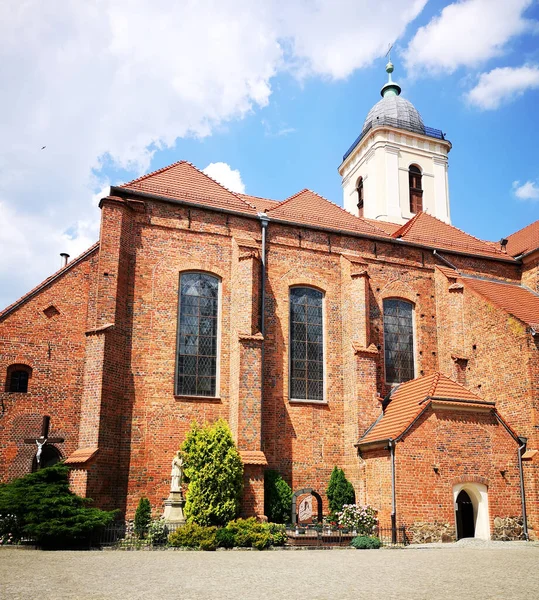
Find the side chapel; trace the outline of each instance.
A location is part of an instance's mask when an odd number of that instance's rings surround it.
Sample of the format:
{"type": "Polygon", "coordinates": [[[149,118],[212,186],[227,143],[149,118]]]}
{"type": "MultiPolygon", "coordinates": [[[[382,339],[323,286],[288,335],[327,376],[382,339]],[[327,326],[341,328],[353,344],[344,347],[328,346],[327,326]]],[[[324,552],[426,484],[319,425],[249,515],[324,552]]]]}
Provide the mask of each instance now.
{"type": "Polygon", "coordinates": [[[527,534],[537,536],[539,520],[539,220],[497,243],[480,240],[451,225],[447,169],[451,145],[441,131],[425,126],[417,109],[401,96],[389,62],[381,100],[369,111],[361,132],[340,163],[344,209],[306,188],[282,202],[231,192],[183,160],[112,189],[101,201],[100,241],[0,313],[0,482],[63,459],[72,466],[71,487],[103,508],[119,508],[130,518],[143,494],[158,511],[169,492],[170,462],[192,421],[228,420],[245,465],[244,515],[264,515],[263,471],[276,468],[294,490],[317,489],[327,510],[325,491],[334,465],[342,467],[355,488],[357,500],[377,507],[382,524],[444,523],[459,537],[494,535],[500,518],[527,516],[527,534]]]}

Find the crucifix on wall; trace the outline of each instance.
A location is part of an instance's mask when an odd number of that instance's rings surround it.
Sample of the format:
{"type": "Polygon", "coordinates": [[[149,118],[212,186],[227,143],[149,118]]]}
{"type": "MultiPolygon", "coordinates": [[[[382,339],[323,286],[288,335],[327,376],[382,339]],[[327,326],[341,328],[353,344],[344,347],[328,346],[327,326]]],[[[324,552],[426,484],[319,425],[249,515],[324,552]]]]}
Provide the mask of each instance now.
{"type": "Polygon", "coordinates": [[[23,441],[27,444],[35,444],[37,447],[35,458],[36,464],[36,470],[40,469],[45,462],[49,462],[55,458],[59,458],[59,453],[53,446],[49,446],[49,444],[63,443],[65,438],[55,437],[49,438],[50,420],[50,416],[43,416],[41,435],[39,438],[28,438],[23,441]],[[48,451],[50,447],[50,453],[48,451]]]}

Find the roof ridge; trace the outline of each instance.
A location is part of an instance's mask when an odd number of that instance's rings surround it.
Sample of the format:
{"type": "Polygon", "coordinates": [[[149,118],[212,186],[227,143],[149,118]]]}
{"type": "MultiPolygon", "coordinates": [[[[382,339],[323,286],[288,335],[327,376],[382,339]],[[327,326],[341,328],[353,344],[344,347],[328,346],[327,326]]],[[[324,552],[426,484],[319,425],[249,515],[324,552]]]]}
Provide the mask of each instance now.
{"type": "MultiPolygon", "coordinates": [[[[537,223],[539,223],[539,219],[537,220],[532,222],[527,225],[507,236],[507,238],[510,238],[520,233],[526,229],[536,224],[537,223]]],[[[492,242],[495,243],[497,242],[492,242]]]]}
{"type": "Polygon", "coordinates": [[[192,164],[184,160],[180,160],[171,164],[151,172],[143,175],[133,180],[123,184],[118,187],[126,187],[131,185],[135,183],[138,183],[150,177],[168,170],[183,163],[192,164]]]}
{"type": "Polygon", "coordinates": [[[241,193],[236,193],[240,196],[248,196],[250,197],[277,203],[281,203],[283,201],[259,196],[253,194],[249,194],[241,193]]]}
{"type": "Polygon", "coordinates": [[[432,396],[434,393],[438,384],[440,377],[441,373],[438,371],[434,372],[433,382],[428,392],[427,396],[432,396]]]}
{"type": "MultiPolygon", "coordinates": [[[[278,204],[279,207],[281,207],[289,202],[295,198],[306,192],[312,191],[307,188],[304,188],[291,196],[285,199],[278,204]]],[[[270,208],[268,212],[270,212],[276,208],[278,206],[270,208]]]]}
{"type": "Polygon", "coordinates": [[[47,285],[77,264],[83,259],[94,251],[99,247],[99,240],[72,260],[38,284],[25,294],[2,310],[0,313],[0,321],[19,306],[28,300],[47,285]]]}
{"type": "Polygon", "coordinates": [[[412,218],[405,223],[392,234],[391,233],[391,237],[395,239],[401,237],[410,230],[412,226],[416,221],[421,214],[423,214],[423,210],[418,212],[412,218]]]}

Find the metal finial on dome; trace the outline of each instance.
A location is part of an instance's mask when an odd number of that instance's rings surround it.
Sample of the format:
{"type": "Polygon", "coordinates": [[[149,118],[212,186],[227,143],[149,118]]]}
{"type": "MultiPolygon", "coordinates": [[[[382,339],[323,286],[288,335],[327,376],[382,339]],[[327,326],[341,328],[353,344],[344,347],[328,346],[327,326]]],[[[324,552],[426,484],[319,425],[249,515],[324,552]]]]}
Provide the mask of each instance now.
{"type": "Polygon", "coordinates": [[[385,69],[388,74],[388,82],[382,87],[381,92],[382,97],[400,96],[401,91],[400,86],[396,83],[392,81],[392,74],[394,70],[394,66],[391,60],[390,52],[393,46],[390,43],[386,56],[388,56],[388,62],[385,69]]]}

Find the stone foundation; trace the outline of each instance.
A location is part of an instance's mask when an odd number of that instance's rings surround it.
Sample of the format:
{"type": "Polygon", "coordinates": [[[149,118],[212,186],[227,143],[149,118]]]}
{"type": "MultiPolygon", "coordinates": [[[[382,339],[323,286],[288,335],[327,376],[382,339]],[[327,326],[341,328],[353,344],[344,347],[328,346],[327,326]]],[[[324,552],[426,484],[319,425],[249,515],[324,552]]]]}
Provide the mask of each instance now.
{"type": "Polygon", "coordinates": [[[440,522],[434,521],[436,522],[414,522],[408,529],[411,544],[418,544],[444,542],[453,542],[456,540],[455,527],[447,523],[440,522]]]}
{"type": "Polygon", "coordinates": [[[499,517],[494,517],[494,526],[492,534],[492,540],[504,541],[515,540],[520,540],[524,539],[523,521],[522,517],[507,517],[503,518],[499,517]]]}

